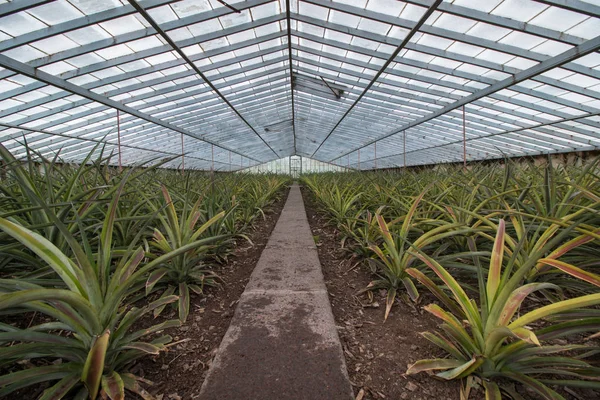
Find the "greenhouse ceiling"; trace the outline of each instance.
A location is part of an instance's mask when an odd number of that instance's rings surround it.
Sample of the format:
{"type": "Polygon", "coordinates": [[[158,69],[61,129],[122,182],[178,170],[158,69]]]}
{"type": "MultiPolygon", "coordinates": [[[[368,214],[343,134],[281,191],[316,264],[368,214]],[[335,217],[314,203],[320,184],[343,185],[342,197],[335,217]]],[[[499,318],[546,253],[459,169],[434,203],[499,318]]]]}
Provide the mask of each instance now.
{"type": "Polygon", "coordinates": [[[119,155],[123,164],[130,165],[174,157],[171,166],[181,165],[183,152],[185,168],[229,170],[242,168],[293,155],[363,169],[447,162],[598,149],[600,138],[600,0],[407,0],[354,0],[336,1],[314,0],[183,0],[17,0],[0,4],[0,142],[20,158],[27,154],[24,144],[48,157],[58,156],[68,162],[80,162],[95,146],[119,155]]]}

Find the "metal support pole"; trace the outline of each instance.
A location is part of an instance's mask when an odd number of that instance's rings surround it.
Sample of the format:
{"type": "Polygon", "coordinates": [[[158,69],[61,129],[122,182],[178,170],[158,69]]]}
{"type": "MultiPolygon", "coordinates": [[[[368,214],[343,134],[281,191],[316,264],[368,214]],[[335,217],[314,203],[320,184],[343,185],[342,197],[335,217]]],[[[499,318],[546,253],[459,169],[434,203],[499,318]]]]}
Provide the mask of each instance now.
{"type": "Polygon", "coordinates": [[[404,131],[403,134],[403,168],[406,168],[406,131],[404,131]]]}
{"type": "Polygon", "coordinates": [[[465,120],[466,122],[465,113],[465,106],[464,104],[462,108],[463,114],[463,168],[466,169],[467,162],[466,157],[467,157],[466,148],[466,129],[465,120]]]}
{"type": "Polygon", "coordinates": [[[117,109],[117,123],[118,143],[118,162],[119,172],[122,172],[122,163],[121,144],[120,125],[120,110],[117,109]]]}
{"type": "Polygon", "coordinates": [[[375,142],[374,147],[374,168],[377,169],[377,142],[375,142]]]}
{"type": "Polygon", "coordinates": [[[211,174],[214,170],[214,145],[211,144],[211,174]]]}
{"type": "Polygon", "coordinates": [[[231,151],[229,151],[229,171],[233,170],[232,169],[231,155],[231,151]]]}
{"type": "Polygon", "coordinates": [[[360,162],[360,148],[358,151],[358,167],[359,171],[361,169],[360,162]]]}
{"type": "Polygon", "coordinates": [[[184,136],[185,135],[181,134],[181,146],[182,164],[182,176],[184,173],[185,167],[185,163],[184,146],[184,136]]]}

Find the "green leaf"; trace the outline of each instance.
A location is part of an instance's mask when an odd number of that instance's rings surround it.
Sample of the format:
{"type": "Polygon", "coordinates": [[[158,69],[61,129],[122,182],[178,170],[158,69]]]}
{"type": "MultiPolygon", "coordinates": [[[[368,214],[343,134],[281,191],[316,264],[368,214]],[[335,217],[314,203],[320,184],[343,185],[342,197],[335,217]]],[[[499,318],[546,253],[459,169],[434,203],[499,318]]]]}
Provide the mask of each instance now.
{"type": "Polygon", "coordinates": [[[493,382],[489,381],[485,379],[482,379],[482,383],[485,390],[485,399],[488,400],[502,400],[502,398],[500,390],[497,384],[493,382]]]}
{"type": "Polygon", "coordinates": [[[558,260],[545,258],[546,259],[540,259],[539,262],[556,268],[572,276],[590,283],[600,288],[600,275],[595,274],[581,269],[570,264],[558,260]]]}
{"type": "Polygon", "coordinates": [[[498,228],[491,256],[490,265],[488,273],[486,289],[486,294],[488,307],[491,308],[491,306],[494,302],[496,295],[500,285],[500,280],[504,250],[505,222],[501,219],[499,222],[498,228]]]}
{"type": "Polygon", "coordinates": [[[86,386],[90,394],[90,398],[95,399],[97,395],[102,378],[106,354],[109,342],[110,331],[106,330],[103,334],[96,338],[96,339],[90,350],[82,371],[81,379],[86,386]]]}
{"type": "Polygon", "coordinates": [[[402,280],[406,290],[410,297],[412,301],[417,301],[419,297],[419,294],[417,288],[409,277],[404,277],[402,280]]]}
{"type": "Polygon", "coordinates": [[[186,321],[189,313],[190,301],[190,295],[188,285],[185,283],[179,283],[179,318],[182,323],[186,321]]]}
{"type": "Polygon", "coordinates": [[[596,293],[565,300],[536,309],[525,314],[512,322],[509,326],[511,328],[521,327],[535,321],[548,316],[577,308],[581,308],[600,304],[600,293],[596,293]]]}
{"type": "Polygon", "coordinates": [[[220,219],[224,217],[226,211],[222,211],[204,223],[201,227],[196,230],[192,236],[191,235],[190,241],[194,241],[198,239],[206,230],[220,219]]]}
{"type": "Polygon", "coordinates": [[[458,307],[456,303],[449,298],[433,281],[422,272],[414,268],[405,269],[406,273],[415,278],[423,285],[429,289],[443,304],[451,310],[453,314],[458,315],[464,318],[464,312],[458,307]]]}
{"type": "Polygon", "coordinates": [[[66,256],[52,243],[40,235],[26,228],[11,222],[3,218],[0,218],[0,228],[8,234],[17,240],[40,257],[55,271],[72,291],[81,295],[86,295],[78,280],[79,279],[70,259],[66,256]]]}
{"type": "Polygon", "coordinates": [[[550,283],[529,283],[514,290],[510,295],[501,311],[500,318],[494,323],[497,325],[507,325],[519,308],[526,297],[536,291],[547,289],[559,289],[559,287],[550,283]]]}
{"type": "Polygon", "coordinates": [[[446,359],[428,359],[424,360],[420,360],[408,366],[406,373],[408,375],[410,375],[425,371],[436,370],[444,370],[453,369],[462,366],[465,362],[464,360],[446,359]]]}
{"type": "Polygon", "coordinates": [[[473,305],[473,304],[461,286],[441,265],[424,254],[419,253],[415,255],[432,269],[444,282],[452,292],[457,302],[462,309],[467,318],[473,327],[475,333],[480,332],[482,329],[480,317],[478,310],[473,305]]]}
{"type": "Polygon", "coordinates": [[[565,400],[565,398],[555,391],[551,389],[540,381],[532,377],[519,373],[506,371],[502,373],[508,378],[519,382],[532,389],[539,394],[546,400],[565,400]]]}
{"type": "Polygon", "coordinates": [[[113,371],[106,375],[102,376],[102,380],[101,382],[104,393],[112,400],[125,400],[125,388],[124,383],[120,375],[114,371],[113,371]]]}
{"type": "Polygon", "coordinates": [[[142,387],[139,382],[140,378],[137,377],[129,373],[125,373],[120,375],[124,383],[125,388],[130,391],[139,395],[144,400],[155,400],[155,398],[142,387]]]}
{"type": "Polygon", "coordinates": [[[161,347],[148,343],[144,342],[131,342],[121,347],[121,349],[131,349],[140,351],[144,353],[155,355],[157,355],[160,353],[161,347]]]}
{"type": "Polygon", "coordinates": [[[15,372],[0,376],[0,396],[3,396],[18,388],[41,382],[58,379],[62,379],[64,377],[72,374],[74,365],[71,362],[66,364],[45,366],[41,367],[36,367],[15,372]],[[11,385],[15,385],[11,389],[10,391],[11,385]]]}
{"type": "Polygon", "coordinates": [[[139,265],[144,258],[145,257],[145,253],[141,245],[128,260],[124,265],[120,271],[120,280],[119,278],[120,284],[124,284],[131,275],[139,265]]]}
{"type": "Polygon", "coordinates": [[[468,375],[482,364],[485,361],[481,358],[474,357],[470,360],[452,369],[436,374],[439,377],[448,380],[450,380],[466,376],[468,375]]]}
{"type": "Polygon", "coordinates": [[[387,291],[386,302],[386,306],[384,318],[384,321],[386,321],[388,317],[395,300],[397,291],[396,288],[390,287],[388,287],[387,291]]]}
{"type": "Polygon", "coordinates": [[[154,287],[165,275],[168,271],[165,269],[158,269],[154,271],[153,271],[148,277],[145,284],[145,288],[146,296],[151,292],[154,287]]]}
{"type": "Polygon", "coordinates": [[[67,376],[63,378],[53,386],[47,389],[43,392],[41,396],[38,400],[60,400],[66,395],[80,382],[80,378],[79,374],[74,373],[67,376]]]}
{"type": "Polygon", "coordinates": [[[423,336],[423,337],[447,352],[453,357],[462,361],[466,361],[464,356],[458,348],[449,340],[440,334],[434,334],[430,332],[424,332],[420,334],[423,336]]]}
{"type": "MultiPolygon", "coordinates": [[[[11,293],[0,294],[0,310],[15,307],[22,306],[39,301],[44,301],[63,302],[72,306],[81,313],[85,322],[91,324],[92,329],[100,330],[100,322],[91,306],[87,300],[76,293],[67,290],[59,289],[29,289],[11,293]]],[[[60,306],[60,303],[55,303],[53,306],[63,312],[69,311],[65,308],[60,306]]]]}

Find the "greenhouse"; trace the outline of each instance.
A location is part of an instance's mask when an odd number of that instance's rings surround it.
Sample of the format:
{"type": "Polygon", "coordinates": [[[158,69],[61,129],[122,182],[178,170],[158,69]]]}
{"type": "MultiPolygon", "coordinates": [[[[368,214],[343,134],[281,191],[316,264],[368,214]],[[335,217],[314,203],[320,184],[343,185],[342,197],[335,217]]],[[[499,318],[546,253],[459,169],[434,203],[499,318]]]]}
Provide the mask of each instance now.
{"type": "Polygon", "coordinates": [[[0,399],[156,400],[219,399],[335,400],[428,399],[600,399],[600,0],[0,0],[0,399]]]}

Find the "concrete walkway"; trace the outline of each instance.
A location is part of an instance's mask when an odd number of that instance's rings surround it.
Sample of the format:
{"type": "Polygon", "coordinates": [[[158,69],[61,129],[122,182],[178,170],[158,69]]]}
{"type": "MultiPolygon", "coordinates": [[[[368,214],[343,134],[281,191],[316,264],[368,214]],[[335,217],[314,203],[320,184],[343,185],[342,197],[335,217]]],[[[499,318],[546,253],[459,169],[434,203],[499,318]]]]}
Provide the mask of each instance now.
{"type": "Polygon", "coordinates": [[[301,194],[298,185],[294,184],[278,222],[241,298],[230,326],[224,337],[201,390],[200,399],[239,400],[259,399],[263,400],[306,399],[348,400],[354,398],[347,374],[345,362],[322,274],[317,252],[308,223],[301,194]]]}

